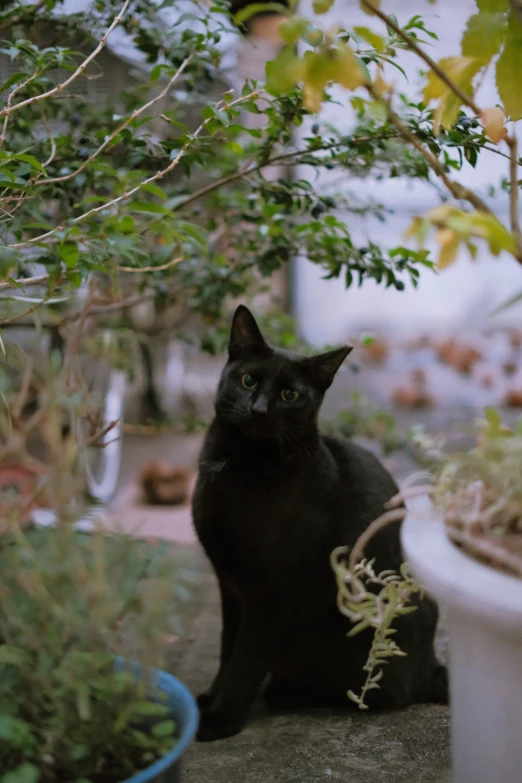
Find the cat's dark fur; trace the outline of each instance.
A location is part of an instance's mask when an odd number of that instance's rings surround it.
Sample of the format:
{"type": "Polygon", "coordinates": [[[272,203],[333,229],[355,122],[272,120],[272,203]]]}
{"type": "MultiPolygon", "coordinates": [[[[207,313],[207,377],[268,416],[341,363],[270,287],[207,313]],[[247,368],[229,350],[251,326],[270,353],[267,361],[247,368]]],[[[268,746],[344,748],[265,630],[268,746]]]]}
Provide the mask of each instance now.
{"type": "MultiPolygon", "coordinates": [[[[348,441],[319,435],[317,416],[324,394],[350,349],[346,347],[309,359],[271,348],[263,338],[251,313],[241,305],[234,315],[228,360],[221,377],[215,406],[216,414],[205,439],[193,505],[195,529],[216,573],[220,586],[223,624],[219,673],[209,691],[198,699],[202,711],[198,739],[211,740],[237,733],[267,673],[271,678],[264,696],[269,706],[352,705],[346,691],[359,691],[366,675],[363,671],[371,640],[371,630],[348,639],[351,624],[336,608],[336,583],[330,563],[331,551],[341,545],[352,546],[359,535],[382,513],[384,504],[398,491],[393,479],[373,455],[348,441]],[[280,394],[284,389],[297,390],[299,398],[286,402],[280,394]],[[242,379],[251,386],[257,380],[256,389],[245,389],[242,379]]],[[[380,688],[368,692],[367,703],[376,708],[401,707],[419,701],[444,701],[447,697],[445,669],[436,661],[432,644],[438,615],[434,602],[423,597],[417,611],[399,618],[395,640],[408,656],[392,658],[385,668],[380,688]]],[[[365,552],[376,559],[376,570],[398,569],[402,562],[398,524],[380,531],[365,552]]]]}

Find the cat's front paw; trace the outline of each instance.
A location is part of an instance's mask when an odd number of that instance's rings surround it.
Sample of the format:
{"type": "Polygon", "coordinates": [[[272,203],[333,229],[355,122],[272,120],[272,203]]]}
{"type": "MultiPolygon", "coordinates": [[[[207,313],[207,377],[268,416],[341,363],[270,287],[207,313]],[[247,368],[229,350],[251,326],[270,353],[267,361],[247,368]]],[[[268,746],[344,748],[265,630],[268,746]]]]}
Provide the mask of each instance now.
{"type": "Polygon", "coordinates": [[[201,712],[199,728],[197,734],[197,740],[203,742],[212,741],[232,736],[240,732],[243,724],[239,721],[231,719],[221,713],[213,711],[210,709],[205,709],[201,712]]]}
{"type": "Polygon", "coordinates": [[[200,710],[204,710],[210,708],[214,700],[214,696],[210,692],[206,692],[201,694],[196,697],[196,701],[198,706],[200,710]]]}

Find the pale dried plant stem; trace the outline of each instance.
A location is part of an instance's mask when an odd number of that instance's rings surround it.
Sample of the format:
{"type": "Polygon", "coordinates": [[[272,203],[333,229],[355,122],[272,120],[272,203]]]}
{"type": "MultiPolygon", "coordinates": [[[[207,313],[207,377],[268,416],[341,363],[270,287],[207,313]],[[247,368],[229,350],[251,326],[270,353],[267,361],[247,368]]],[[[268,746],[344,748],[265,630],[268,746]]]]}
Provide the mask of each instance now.
{"type": "Polygon", "coordinates": [[[387,511],[371,523],[357,540],[350,553],[349,562],[349,571],[353,572],[356,566],[363,558],[364,550],[371,539],[382,529],[391,523],[403,520],[407,512],[405,508],[400,508],[387,511]]]}

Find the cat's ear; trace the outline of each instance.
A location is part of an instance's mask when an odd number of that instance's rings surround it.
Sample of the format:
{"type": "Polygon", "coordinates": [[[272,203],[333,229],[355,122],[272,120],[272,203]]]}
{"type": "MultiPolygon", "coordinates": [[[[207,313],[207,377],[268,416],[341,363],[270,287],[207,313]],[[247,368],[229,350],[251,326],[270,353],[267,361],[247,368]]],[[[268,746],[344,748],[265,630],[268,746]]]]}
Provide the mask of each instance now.
{"type": "Polygon", "coordinates": [[[340,348],[312,357],[305,359],[306,365],[316,383],[326,390],[331,385],[338,370],[347,355],[353,350],[353,346],[344,346],[340,348]]]}
{"type": "Polygon", "coordinates": [[[229,345],[229,355],[232,359],[252,354],[258,354],[266,352],[269,348],[263,337],[255,320],[251,312],[243,305],[239,305],[234,314],[229,345]]]}

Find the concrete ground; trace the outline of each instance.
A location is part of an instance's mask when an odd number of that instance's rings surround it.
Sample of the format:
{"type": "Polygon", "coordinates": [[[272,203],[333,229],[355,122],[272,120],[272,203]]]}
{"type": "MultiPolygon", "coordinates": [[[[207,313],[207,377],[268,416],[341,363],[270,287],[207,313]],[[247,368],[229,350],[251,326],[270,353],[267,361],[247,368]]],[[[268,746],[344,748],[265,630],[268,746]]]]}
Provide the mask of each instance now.
{"type": "MultiPolygon", "coordinates": [[[[303,711],[281,715],[270,714],[259,699],[252,711],[247,726],[238,736],[214,743],[193,745],[184,761],[185,780],[191,783],[318,783],[332,780],[347,783],[450,783],[449,708],[437,705],[417,705],[401,712],[383,714],[325,710],[303,711]]],[[[195,470],[201,437],[166,434],[150,438],[130,436],[125,441],[120,490],[113,511],[112,522],[145,536],[167,538],[183,549],[186,564],[199,575],[198,586],[184,611],[185,637],[173,642],[169,657],[169,669],[196,694],[206,689],[217,669],[220,620],[216,583],[192,530],[189,507],[164,509],[142,506],[136,482],[140,467],[150,458],[158,458],[195,470]]],[[[362,363],[361,371],[340,373],[325,402],[324,411],[328,419],[349,405],[354,389],[367,394],[378,404],[390,410],[395,390],[408,382],[411,369],[422,368],[426,375],[428,392],[434,397],[434,405],[424,410],[396,409],[401,428],[420,422],[435,432],[460,430],[460,425],[471,422],[485,404],[499,404],[509,384],[520,384],[520,375],[508,378],[498,369],[506,353],[489,351],[488,357],[495,366],[482,364],[467,377],[435,361],[433,355],[422,348],[414,351],[392,350],[385,364],[362,363]],[[478,372],[494,374],[493,383],[482,384],[478,372]]],[[[192,369],[188,380],[198,413],[208,416],[219,364],[214,361],[192,369]]],[[[397,452],[386,461],[390,469],[401,482],[414,468],[406,455],[397,452]]],[[[445,643],[443,626],[439,635],[443,659],[445,643]]]]}

